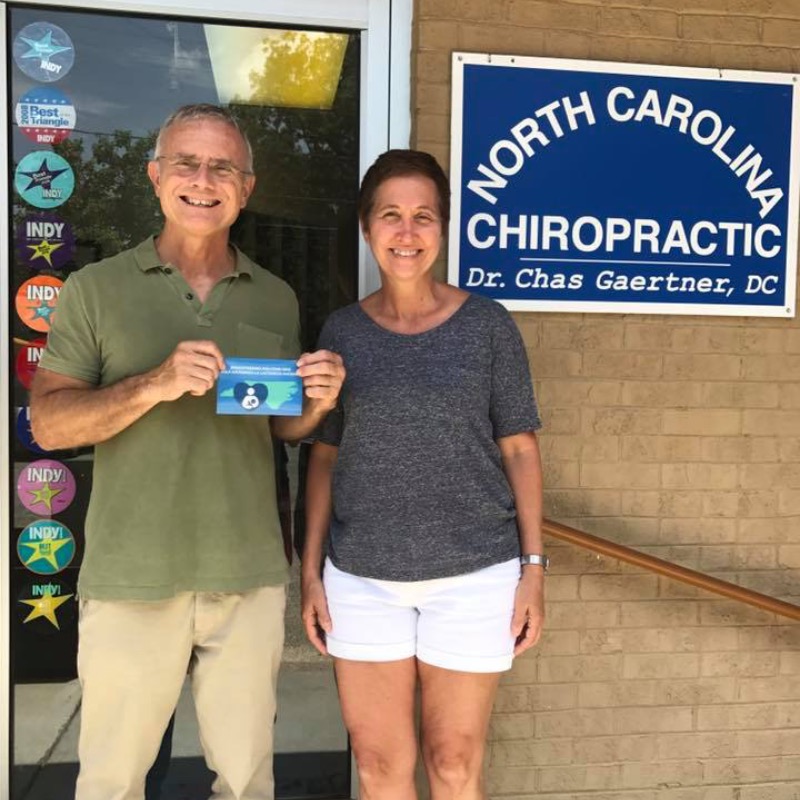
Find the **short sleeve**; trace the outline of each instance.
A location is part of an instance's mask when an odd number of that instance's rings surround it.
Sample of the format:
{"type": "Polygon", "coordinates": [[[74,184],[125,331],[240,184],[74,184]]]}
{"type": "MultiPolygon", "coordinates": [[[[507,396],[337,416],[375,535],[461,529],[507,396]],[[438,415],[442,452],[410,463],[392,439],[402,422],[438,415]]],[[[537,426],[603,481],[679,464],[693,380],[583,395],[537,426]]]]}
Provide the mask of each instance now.
{"type": "Polygon", "coordinates": [[[534,394],[526,350],[519,330],[508,312],[500,307],[492,329],[492,362],[490,414],[495,439],[541,428],[541,422],[534,394]]]}
{"type": "Polygon", "coordinates": [[[101,376],[101,359],[99,346],[85,304],[78,275],[71,275],[61,289],[45,349],[38,365],[45,369],[97,385],[101,376]]]}
{"type": "MultiPolygon", "coordinates": [[[[341,441],[344,418],[344,412],[342,402],[343,387],[336,406],[326,417],[317,430],[313,438],[322,443],[338,447],[341,441]]],[[[338,352],[333,321],[328,317],[319,336],[317,348],[338,352]]]]}

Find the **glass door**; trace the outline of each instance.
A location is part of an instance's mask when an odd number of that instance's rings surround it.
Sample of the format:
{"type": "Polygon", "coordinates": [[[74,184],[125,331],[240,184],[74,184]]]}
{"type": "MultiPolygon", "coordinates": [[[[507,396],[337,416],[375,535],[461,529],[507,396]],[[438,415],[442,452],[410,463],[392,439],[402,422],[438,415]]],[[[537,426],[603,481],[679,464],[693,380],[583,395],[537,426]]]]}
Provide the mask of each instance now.
{"type": "MultiPolygon", "coordinates": [[[[253,145],[258,185],[233,231],[233,240],[258,263],[291,283],[300,301],[305,348],[312,348],[325,318],[334,309],[357,298],[364,254],[359,252],[355,200],[363,153],[363,36],[360,30],[234,23],[229,21],[63,9],[64,5],[8,6],[6,20],[9,211],[7,286],[3,287],[9,331],[9,479],[4,491],[11,504],[7,559],[11,684],[11,783],[13,800],[64,800],[73,796],[80,697],[75,668],[77,633],[76,581],[83,551],[83,522],[92,482],[92,450],[46,452],[31,437],[28,415],[28,391],[64,279],[73,271],[135,244],[160,228],[160,213],[145,171],[159,125],[172,110],[188,102],[209,102],[230,106],[242,121],[253,145]]],[[[350,762],[346,736],[339,717],[331,670],[305,643],[299,621],[295,555],[276,737],[276,776],[278,797],[350,797],[350,762]]],[[[177,712],[170,767],[161,798],[207,796],[211,779],[202,762],[190,694],[185,690],[177,712]]],[[[292,551],[292,522],[301,530],[305,452],[302,447],[280,449],[287,555],[292,551]]]]}

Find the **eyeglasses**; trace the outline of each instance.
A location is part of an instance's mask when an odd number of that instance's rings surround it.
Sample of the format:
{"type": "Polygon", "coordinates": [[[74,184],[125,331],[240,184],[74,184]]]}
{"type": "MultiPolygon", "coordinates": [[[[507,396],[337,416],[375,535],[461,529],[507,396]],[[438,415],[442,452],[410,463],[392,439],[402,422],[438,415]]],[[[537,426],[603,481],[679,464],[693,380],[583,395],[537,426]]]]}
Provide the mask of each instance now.
{"type": "Polygon", "coordinates": [[[182,177],[191,177],[198,172],[204,163],[214,178],[222,181],[231,180],[239,176],[253,176],[253,172],[239,168],[226,160],[213,159],[206,162],[192,156],[178,155],[170,156],[156,156],[155,161],[165,161],[171,170],[182,177]]]}

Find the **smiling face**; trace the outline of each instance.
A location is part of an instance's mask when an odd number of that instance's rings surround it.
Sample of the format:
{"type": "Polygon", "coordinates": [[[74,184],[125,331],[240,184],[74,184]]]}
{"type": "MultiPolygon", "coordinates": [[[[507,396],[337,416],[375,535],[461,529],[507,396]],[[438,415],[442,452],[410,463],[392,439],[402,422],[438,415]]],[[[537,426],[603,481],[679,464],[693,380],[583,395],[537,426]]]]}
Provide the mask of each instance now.
{"type": "Polygon", "coordinates": [[[442,230],[436,186],[432,180],[422,175],[409,175],[389,178],[379,185],[363,234],[386,278],[398,280],[411,280],[428,274],[441,248],[442,230]]]}
{"type": "Polygon", "coordinates": [[[187,236],[205,238],[226,235],[248,200],[254,185],[254,177],[247,174],[248,160],[246,145],[237,131],[225,122],[212,119],[197,119],[172,125],[163,132],[160,151],[157,158],[148,164],[148,174],[159,199],[166,222],[164,226],[187,236]]]}

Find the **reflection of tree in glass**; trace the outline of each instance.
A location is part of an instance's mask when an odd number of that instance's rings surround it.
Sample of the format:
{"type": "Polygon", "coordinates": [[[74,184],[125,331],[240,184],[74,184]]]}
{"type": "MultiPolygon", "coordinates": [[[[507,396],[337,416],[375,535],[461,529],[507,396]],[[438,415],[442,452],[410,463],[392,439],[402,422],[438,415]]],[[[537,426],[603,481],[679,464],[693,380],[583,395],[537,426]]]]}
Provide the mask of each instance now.
{"type": "MultiPolygon", "coordinates": [[[[239,97],[231,103],[253,145],[257,181],[255,191],[234,230],[234,241],[263,266],[287,280],[297,292],[301,305],[301,319],[306,347],[313,346],[325,317],[334,309],[357,297],[358,227],[355,209],[359,172],[359,37],[351,34],[348,39],[335,100],[330,109],[253,105],[239,97]]],[[[273,81],[280,70],[267,56],[262,72],[250,75],[254,95],[259,95],[259,83],[273,81]]],[[[310,83],[320,78],[313,71],[299,77],[310,83]]]]}
{"type": "MultiPolygon", "coordinates": [[[[355,299],[357,287],[357,223],[355,211],[359,165],[359,36],[350,35],[347,42],[333,104],[329,109],[257,105],[234,100],[232,108],[250,137],[253,146],[257,179],[255,192],[233,233],[233,240],[258,263],[288,280],[301,298],[304,331],[312,344],[324,319],[333,308],[355,299]]],[[[126,129],[92,139],[91,149],[81,138],[70,138],[53,148],[73,166],[77,188],[68,202],[57,209],[57,214],[72,226],[78,246],[76,267],[119,252],[162,228],[160,210],[145,171],[156,133],[141,137],[126,129]]],[[[313,52],[331,43],[323,37],[316,40],[298,35],[297,43],[307,40],[312,51],[308,58],[298,53],[286,81],[300,80],[300,72],[308,66],[304,80],[312,83],[322,78],[313,71],[313,52]]],[[[276,64],[267,58],[262,72],[250,75],[257,95],[259,83],[276,81],[276,64]]],[[[27,211],[15,203],[15,224],[19,224],[27,211]]]]}
{"type": "Polygon", "coordinates": [[[263,71],[252,70],[248,76],[253,92],[246,102],[256,105],[301,107],[329,109],[333,103],[337,89],[348,38],[347,34],[311,33],[300,31],[284,31],[279,34],[266,37],[263,42],[264,60],[263,71]]]}
{"type": "Polygon", "coordinates": [[[76,189],[69,201],[59,209],[59,215],[71,224],[80,245],[90,248],[87,259],[80,259],[81,263],[110,256],[135,244],[159,229],[161,222],[159,206],[146,173],[146,165],[155,140],[155,133],[142,138],[126,130],[117,130],[111,134],[97,137],[88,157],[82,139],[68,139],[53,148],[70,163],[76,175],[76,189]]]}
{"type": "Polygon", "coordinates": [[[253,145],[258,180],[249,207],[257,213],[318,224],[336,224],[342,207],[354,204],[357,190],[358,172],[358,36],[313,37],[300,32],[288,32],[282,36],[266,40],[264,68],[261,72],[251,71],[252,96],[247,98],[234,98],[232,105],[243,122],[253,145]],[[259,105],[269,97],[275,103],[277,95],[303,94],[302,86],[313,87],[327,80],[339,81],[329,94],[336,99],[329,109],[292,107],[284,105],[259,105]],[[326,62],[335,61],[336,48],[343,49],[342,68],[330,70],[326,62]]]}

